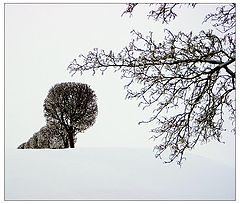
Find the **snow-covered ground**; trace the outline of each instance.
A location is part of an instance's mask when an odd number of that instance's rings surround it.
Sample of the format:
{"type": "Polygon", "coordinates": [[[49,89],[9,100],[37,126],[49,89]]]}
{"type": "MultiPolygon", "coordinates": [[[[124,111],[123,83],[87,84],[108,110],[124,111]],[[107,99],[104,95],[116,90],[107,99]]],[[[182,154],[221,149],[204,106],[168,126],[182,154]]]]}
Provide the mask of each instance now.
{"type": "Polygon", "coordinates": [[[150,149],[124,148],[75,148],[77,149],[53,150],[27,150],[7,149],[5,153],[5,200],[12,200],[96,200],[119,200],[123,199],[132,200],[150,200],[154,199],[161,200],[170,200],[189,199],[200,200],[204,199],[211,200],[231,200],[235,199],[235,169],[218,162],[194,155],[189,155],[181,168],[174,163],[169,165],[165,164],[160,160],[155,159],[150,149]]]}

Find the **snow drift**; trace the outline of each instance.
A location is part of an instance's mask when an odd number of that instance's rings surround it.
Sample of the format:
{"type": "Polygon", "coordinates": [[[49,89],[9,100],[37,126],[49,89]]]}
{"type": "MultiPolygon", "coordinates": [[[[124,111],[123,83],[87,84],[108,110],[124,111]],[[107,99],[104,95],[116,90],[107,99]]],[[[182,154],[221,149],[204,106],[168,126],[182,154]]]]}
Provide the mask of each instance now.
{"type": "Polygon", "coordinates": [[[182,200],[235,200],[235,169],[205,158],[193,155],[189,155],[181,168],[175,164],[164,164],[161,160],[155,159],[150,149],[124,148],[75,148],[77,149],[48,150],[19,150],[7,149],[5,153],[5,199],[8,200],[182,200]]]}

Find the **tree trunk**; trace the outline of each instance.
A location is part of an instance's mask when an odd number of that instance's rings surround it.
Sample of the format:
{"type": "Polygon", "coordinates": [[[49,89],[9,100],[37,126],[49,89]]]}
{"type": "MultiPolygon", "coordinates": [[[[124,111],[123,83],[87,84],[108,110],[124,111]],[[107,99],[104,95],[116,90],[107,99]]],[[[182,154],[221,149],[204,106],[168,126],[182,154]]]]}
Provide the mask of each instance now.
{"type": "Polygon", "coordinates": [[[70,148],[74,148],[74,136],[73,132],[70,131],[68,134],[69,141],[70,145],[70,148]]]}

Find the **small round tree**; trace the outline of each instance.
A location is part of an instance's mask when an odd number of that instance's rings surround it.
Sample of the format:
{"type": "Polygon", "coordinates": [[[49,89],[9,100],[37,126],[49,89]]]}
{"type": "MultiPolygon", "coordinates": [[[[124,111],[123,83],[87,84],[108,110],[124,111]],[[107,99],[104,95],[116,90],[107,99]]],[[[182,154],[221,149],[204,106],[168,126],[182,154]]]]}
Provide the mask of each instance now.
{"type": "Polygon", "coordinates": [[[74,148],[74,141],[77,133],[82,132],[94,124],[97,116],[98,109],[96,101],[96,96],[94,92],[88,85],[80,83],[70,82],[57,84],[51,88],[44,102],[44,115],[46,118],[48,124],[57,124],[61,128],[65,130],[67,134],[67,138],[70,148],[74,148]]]}

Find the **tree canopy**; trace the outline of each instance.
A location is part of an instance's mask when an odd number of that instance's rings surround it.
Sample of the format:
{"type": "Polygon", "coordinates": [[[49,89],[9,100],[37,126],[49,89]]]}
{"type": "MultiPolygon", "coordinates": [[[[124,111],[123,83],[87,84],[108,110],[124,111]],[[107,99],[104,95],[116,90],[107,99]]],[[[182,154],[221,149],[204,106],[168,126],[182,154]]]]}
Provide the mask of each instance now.
{"type": "Polygon", "coordinates": [[[51,88],[44,102],[44,115],[46,118],[48,124],[53,125],[57,125],[58,127],[66,132],[67,137],[64,139],[65,147],[68,147],[68,145],[72,148],[74,148],[74,143],[75,137],[77,133],[82,132],[94,124],[95,122],[98,110],[96,101],[97,99],[95,94],[93,90],[86,84],[77,83],[73,82],[66,82],[57,84],[51,88]]]}
{"type": "MultiPolygon", "coordinates": [[[[174,34],[171,30],[165,29],[165,37],[163,41],[158,41],[154,39],[152,31],[146,36],[135,30],[131,31],[133,38],[119,53],[96,48],[86,54],[79,55],[79,59],[74,59],[72,63],[68,66],[70,73],[82,72],[92,70],[94,74],[97,70],[103,72],[110,69],[121,72],[123,78],[129,81],[124,85],[127,92],[126,98],[131,99],[136,98],[140,100],[139,104],[143,109],[148,108],[152,110],[152,118],[143,122],[156,124],[156,128],[152,129],[152,138],[159,142],[155,147],[156,157],[161,158],[164,152],[168,152],[168,159],[164,162],[170,162],[177,160],[178,164],[181,164],[186,150],[194,148],[197,143],[208,142],[212,140],[216,140],[221,142],[221,136],[224,129],[225,116],[224,112],[228,111],[232,115],[230,119],[235,120],[235,104],[236,76],[235,71],[236,49],[235,27],[236,27],[236,4],[222,4],[217,7],[216,13],[207,13],[203,18],[203,22],[211,21],[213,28],[208,30],[202,30],[199,34],[179,32],[174,34]]],[[[177,12],[181,12],[181,6],[186,6],[186,4],[169,3],[161,3],[157,4],[152,4],[148,15],[149,19],[153,19],[163,24],[169,23],[177,17],[177,12]]],[[[132,13],[138,4],[136,3],[129,3],[123,14],[132,13]]],[[[195,8],[198,4],[188,4],[188,6],[195,8]]]]}

